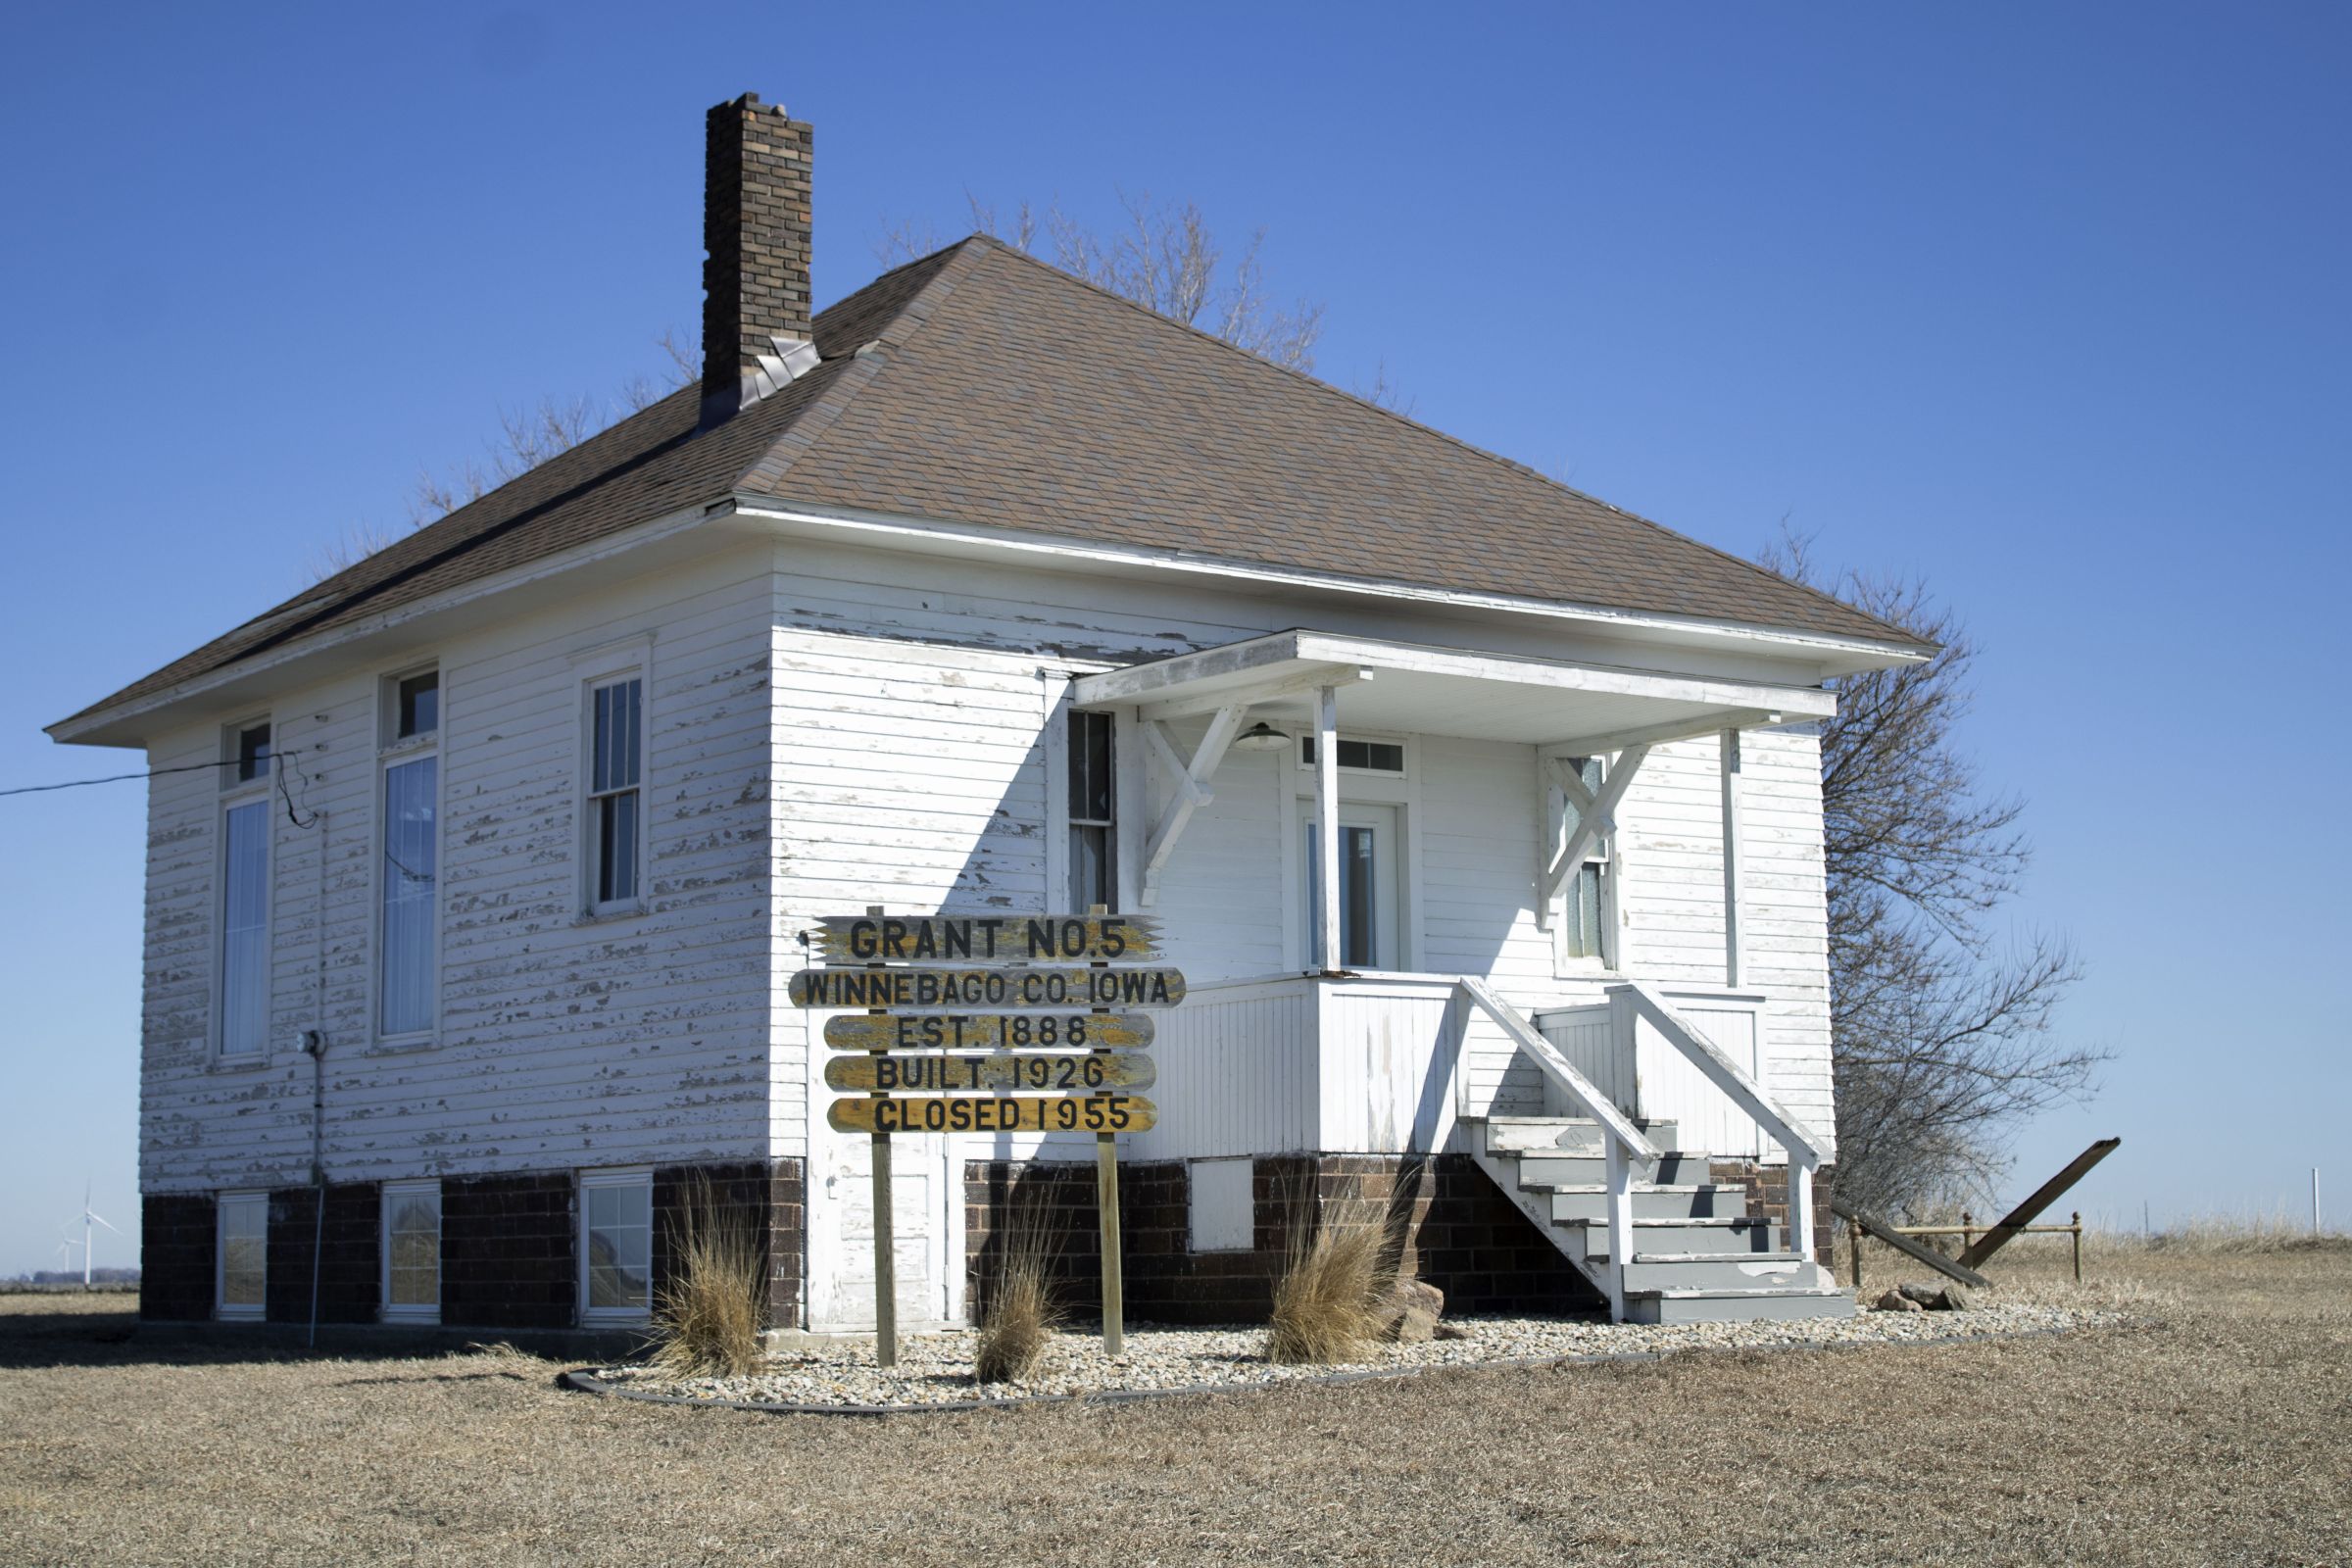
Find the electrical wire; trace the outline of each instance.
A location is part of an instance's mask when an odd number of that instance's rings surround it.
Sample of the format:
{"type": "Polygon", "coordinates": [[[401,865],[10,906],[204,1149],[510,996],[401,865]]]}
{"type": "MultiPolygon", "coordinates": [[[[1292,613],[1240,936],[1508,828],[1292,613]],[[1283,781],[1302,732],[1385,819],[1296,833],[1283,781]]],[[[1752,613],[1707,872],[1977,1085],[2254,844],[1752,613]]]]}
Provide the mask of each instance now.
{"type": "Polygon", "coordinates": [[[234,759],[210,763],[188,764],[122,774],[46,784],[0,789],[0,796],[11,796],[148,778],[172,774],[236,765],[234,759]]]}

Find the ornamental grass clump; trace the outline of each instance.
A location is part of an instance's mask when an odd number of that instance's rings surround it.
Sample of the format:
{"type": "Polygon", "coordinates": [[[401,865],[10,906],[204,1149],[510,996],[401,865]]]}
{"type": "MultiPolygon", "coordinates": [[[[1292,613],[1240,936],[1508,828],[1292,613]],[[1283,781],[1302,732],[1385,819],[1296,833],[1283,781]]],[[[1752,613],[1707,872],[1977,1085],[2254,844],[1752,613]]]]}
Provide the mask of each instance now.
{"type": "Polygon", "coordinates": [[[707,1180],[699,1180],[670,1226],[673,1265],[657,1294],[649,1361],[676,1377],[740,1376],[759,1370],[764,1355],[760,1327],[764,1261],[745,1208],[719,1204],[707,1180]]]}
{"type": "Polygon", "coordinates": [[[1016,1204],[1002,1245],[997,1275],[987,1297],[975,1349],[975,1378],[980,1384],[1021,1382],[1036,1369],[1063,1317],[1053,1288],[1053,1235],[1038,1200],[1027,1195],[1016,1204]]]}
{"type": "Polygon", "coordinates": [[[1396,1270],[1381,1209],[1359,1199],[1347,1199],[1329,1205],[1318,1217],[1308,1201],[1295,1202],[1284,1270],[1276,1285],[1266,1346],[1267,1359],[1280,1364],[1338,1364],[1362,1359],[1382,1336],[1385,1306],[1396,1288],[1396,1270]]]}

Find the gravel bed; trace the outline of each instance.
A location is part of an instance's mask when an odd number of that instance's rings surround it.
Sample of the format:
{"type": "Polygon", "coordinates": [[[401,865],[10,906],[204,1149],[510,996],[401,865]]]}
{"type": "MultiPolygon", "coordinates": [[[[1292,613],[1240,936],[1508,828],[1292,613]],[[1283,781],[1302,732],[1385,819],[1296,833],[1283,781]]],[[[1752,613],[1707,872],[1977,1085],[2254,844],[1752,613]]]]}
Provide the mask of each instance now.
{"type": "Polygon", "coordinates": [[[2123,1312],[2091,1308],[2011,1303],[1933,1313],[1866,1312],[1849,1319],[1653,1326],[1552,1319],[1479,1317],[1446,1320],[1467,1337],[1416,1345],[1384,1345],[1366,1360],[1332,1366],[1276,1365],[1265,1359],[1263,1328],[1130,1328],[1123,1355],[1108,1358],[1093,1334],[1059,1333],[1030,1379],[981,1385],[973,1378],[974,1333],[961,1331],[905,1337],[897,1368],[878,1368],[870,1345],[779,1352],[761,1372],[745,1376],[680,1379],[642,1365],[600,1368],[592,1377],[614,1391],[701,1401],[873,1409],[1251,1387],[1339,1376],[1363,1376],[1591,1357],[1666,1354],[1681,1351],[1935,1342],[2047,1332],[2123,1321],[2123,1312]]]}

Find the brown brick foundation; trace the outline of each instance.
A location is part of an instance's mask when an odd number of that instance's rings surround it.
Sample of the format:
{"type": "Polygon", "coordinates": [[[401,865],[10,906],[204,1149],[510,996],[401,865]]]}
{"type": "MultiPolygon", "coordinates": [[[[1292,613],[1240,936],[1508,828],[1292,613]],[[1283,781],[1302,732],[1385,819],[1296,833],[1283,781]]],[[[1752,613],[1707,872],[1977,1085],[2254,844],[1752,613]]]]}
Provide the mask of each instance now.
{"type": "Polygon", "coordinates": [[[802,1164],[798,1158],[769,1162],[657,1167],[653,1177],[653,1262],[656,1294],[674,1276],[677,1253],[690,1212],[707,1196],[718,1223],[743,1225],[760,1249],[766,1319],[770,1327],[799,1327],[804,1245],[802,1164]]]}
{"type": "Polygon", "coordinates": [[[217,1205],[213,1193],[194,1194],[146,1194],[141,1199],[141,1241],[140,1318],[151,1321],[191,1321],[211,1318],[216,1297],[217,1205]]]}
{"type": "MultiPolygon", "coordinates": [[[[1749,1160],[1718,1160],[1711,1163],[1711,1181],[1742,1185],[1745,1189],[1748,1212],[1786,1227],[1788,1216],[1788,1165],[1763,1165],[1749,1160]]],[[[1826,1262],[1834,1256],[1835,1221],[1830,1207],[1835,1184],[1835,1166],[1823,1166],[1815,1171],[1813,1179],[1814,1227],[1813,1257],[1826,1262]]]]}
{"type": "Polygon", "coordinates": [[[270,1196],[267,1239],[266,1316],[270,1323],[308,1323],[311,1319],[314,1247],[318,1257],[318,1321],[326,1325],[375,1322],[381,1287],[379,1244],[380,1189],[372,1183],[328,1185],[323,1226],[318,1225],[318,1190],[309,1187],[273,1191],[270,1196]]]}
{"type": "MultiPolygon", "coordinates": [[[[1248,1250],[1196,1252],[1191,1248],[1189,1165],[1180,1161],[1121,1165],[1120,1212],[1127,1310],[1132,1320],[1189,1324],[1254,1322],[1266,1318],[1296,1223],[1329,1223],[1361,1206],[1389,1229],[1400,1267],[1446,1292],[1449,1310],[1461,1312],[1556,1313],[1597,1310],[1600,1299],[1577,1271],[1466,1155],[1415,1157],[1319,1154],[1261,1156],[1252,1162],[1253,1243],[1248,1250]]],[[[1041,1236],[1063,1303],[1075,1312],[1100,1312],[1099,1231],[1092,1165],[978,1161],[966,1165],[966,1240],[971,1300],[979,1308],[1016,1235],[1025,1230],[1041,1236]]]]}

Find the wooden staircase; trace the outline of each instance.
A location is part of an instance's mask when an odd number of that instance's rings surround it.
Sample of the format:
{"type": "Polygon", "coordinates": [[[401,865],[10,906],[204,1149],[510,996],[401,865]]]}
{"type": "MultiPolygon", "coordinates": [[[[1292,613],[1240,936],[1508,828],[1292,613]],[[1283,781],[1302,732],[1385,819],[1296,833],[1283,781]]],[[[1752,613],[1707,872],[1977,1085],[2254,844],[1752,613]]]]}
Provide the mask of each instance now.
{"type": "MultiPolygon", "coordinates": [[[[1680,1148],[1673,1123],[1637,1122],[1645,1139],[1661,1151],[1655,1167],[1631,1182],[1632,1242],[1623,1279],[1624,1320],[1641,1323],[1786,1320],[1850,1317],[1855,1303],[1823,1267],[1787,1249],[1781,1225],[1749,1212],[1744,1187],[1711,1182],[1707,1154],[1680,1148]]],[[[1464,1119],[1464,1131],[1479,1165],[1605,1297],[1615,1273],[1603,1129],[1592,1119],[1498,1116],[1464,1119]]]]}

